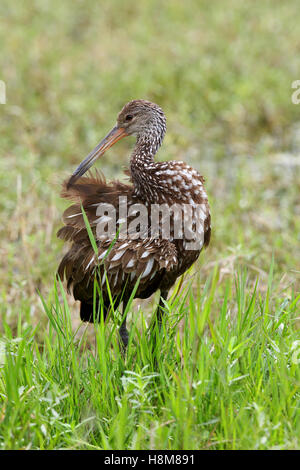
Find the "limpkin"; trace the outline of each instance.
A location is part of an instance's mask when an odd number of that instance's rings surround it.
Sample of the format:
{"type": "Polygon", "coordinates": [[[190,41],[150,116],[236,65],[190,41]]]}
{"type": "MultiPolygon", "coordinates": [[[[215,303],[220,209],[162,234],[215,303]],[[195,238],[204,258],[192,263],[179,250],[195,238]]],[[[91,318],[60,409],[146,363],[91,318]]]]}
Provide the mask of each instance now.
{"type": "MultiPolygon", "coordinates": [[[[85,159],[78,167],[69,180],[63,183],[62,196],[75,202],[63,214],[64,226],[58,231],[58,237],[71,242],[71,246],[59,265],[58,274],[61,279],[66,279],[68,290],[72,289],[74,298],[80,302],[80,317],[83,322],[99,321],[100,297],[105,318],[113,304],[116,309],[123,301],[123,313],[135,286],[134,298],[146,299],[159,289],[160,299],[154,320],[160,327],[164,308],[164,301],[175,282],[197,259],[203,246],[208,246],[210,238],[210,214],[207,196],[204,187],[204,178],[194,169],[182,161],[155,162],[154,157],[160,147],[166,131],[166,118],[161,108],[152,102],[141,100],[133,100],[125,105],[118,115],[116,125],[85,159]],[[136,136],[136,142],[131,156],[129,169],[125,173],[130,177],[131,185],[125,184],[117,180],[107,183],[103,175],[98,172],[82,177],[96,160],[101,155],[120,139],[132,135],[136,136]],[[164,218],[159,214],[158,230],[154,235],[151,231],[151,209],[163,206],[170,209],[174,204],[191,208],[189,221],[192,235],[186,236],[182,226],[176,238],[174,229],[176,222],[174,212],[169,211],[171,227],[168,236],[164,236],[162,228],[164,218]],[[137,204],[141,204],[146,208],[149,224],[144,227],[139,226],[138,234],[121,231],[122,224],[132,221],[137,211],[130,211],[137,204]],[[112,205],[116,214],[116,230],[112,235],[104,231],[99,235],[96,228],[100,222],[107,223],[112,219],[107,212],[100,211],[106,208],[107,204],[112,205]],[[127,213],[126,218],[120,216],[120,198],[126,203],[127,213]],[[97,245],[97,250],[91,245],[91,237],[87,229],[86,216],[97,245]],[[94,282],[96,278],[101,292],[97,291],[95,308],[94,282]],[[196,248],[190,249],[190,244],[194,235],[197,239],[196,248]]],[[[122,347],[126,350],[128,339],[128,332],[126,328],[126,319],[124,315],[119,331],[122,347]]],[[[182,218],[180,224],[184,223],[182,218]]]]}

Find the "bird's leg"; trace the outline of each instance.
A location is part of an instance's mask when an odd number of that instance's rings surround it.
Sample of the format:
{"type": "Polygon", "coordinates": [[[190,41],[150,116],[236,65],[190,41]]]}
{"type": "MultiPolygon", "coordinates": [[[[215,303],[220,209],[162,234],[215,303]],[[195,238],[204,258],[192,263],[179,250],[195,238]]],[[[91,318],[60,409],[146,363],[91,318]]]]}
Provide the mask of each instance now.
{"type": "Polygon", "coordinates": [[[119,329],[119,335],[120,339],[119,343],[122,355],[125,356],[127,348],[129,336],[128,330],[126,328],[126,318],[125,318],[122,323],[119,329]]]}
{"type": "Polygon", "coordinates": [[[158,305],[156,312],[152,321],[152,324],[150,332],[151,336],[153,339],[153,351],[155,350],[156,344],[156,333],[160,333],[161,328],[162,324],[162,320],[164,312],[164,300],[167,300],[168,295],[168,291],[161,291],[159,304],[158,305]]]}
{"type": "Polygon", "coordinates": [[[166,301],[168,296],[168,291],[161,291],[160,299],[159,304],[156,311],[156,321],[160,332],[162,324],[162,319],[164,312],[165,304],[164,306],[164,301],[166,301]]]}
{"type": "Polygon", "coordinates": [[[128,299],[124,299],[123,302],[123,316],[121,325],[119,329],[119,336],[120,340],[119,343],[121,351],[123,356],[125,356],[128,343],[129,335],[128,331],[126,327],[126,319],[125,312],[128,301],[128,299]]]}

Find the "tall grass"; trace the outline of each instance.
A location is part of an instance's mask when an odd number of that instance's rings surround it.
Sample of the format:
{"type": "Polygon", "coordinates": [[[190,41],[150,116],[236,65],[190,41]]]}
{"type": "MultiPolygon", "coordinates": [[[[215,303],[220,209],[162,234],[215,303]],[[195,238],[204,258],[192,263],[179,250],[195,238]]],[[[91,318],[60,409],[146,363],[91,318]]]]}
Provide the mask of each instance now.
{"type": "Polygon", "coordinates": [[[74,448],[85,449],[233,449],[298,448],[300,435],[299,404],[300,373],[299,368],[300,344],[295,330],[297,298],[271,300],[272,270],[270,274],[268,290],[263,298],[258,292],[257,284],[248,291],[247,271],[241,272],[222,286],[218,281],[219,271],[215,270],[199,296],[192,295],[191,285],[187,285],[172,301],[166,303],[162,329],[154,356],[148,330],[148,322],[142,311],[137,312],[130,306],[132,317],[128,352],[125,359],[120,351],[114,322],[95,324],[95,341],[92,349],[85,348],[85,334],[78,339],[71,326],[70,311],[63,289],[55,282],[53,303],[42,302],[49,322],[42,345],[36,341],[37,327],[24,326],[20,315],[17,335],[4,323],[5,335],[1,341],[1,370],[0,393],[1,400],[0,433],[0,446],[7,449],[37,448],[44,449],[74,448]],[[217,305],[218,316],[213,314],[217,305]]]}

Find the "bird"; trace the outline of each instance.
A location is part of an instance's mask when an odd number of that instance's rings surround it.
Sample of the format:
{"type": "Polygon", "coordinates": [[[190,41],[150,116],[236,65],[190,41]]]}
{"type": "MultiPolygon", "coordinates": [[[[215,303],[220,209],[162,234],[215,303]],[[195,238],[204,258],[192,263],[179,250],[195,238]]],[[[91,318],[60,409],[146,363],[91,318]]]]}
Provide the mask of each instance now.
{"type": "Polygon", "coordinates": [[[61,196],[73,202],[63,213],[63,225],[57,233],[57,237],[71,244],[59,265],[57,272],[60,279],[67,282],[67,289],[80,304],[80,317],[83,322],[98,322],[102,314],[106,318],[112,310],[123,304],[123,315],[119,329],[119,341],[123,352],[127,349],[129,334],[126,325],[126,307],[132,298],[147,299],[159,290],[160,296],[153,323],[160,330],[168,294],[177,279],[193,265],[204,247],[209,245],[211,233],[211,217],[207,194],[204,187],[204,178],[198,171],[182,161],[174,160],[161,162],[154,159],[166,133],[166,117],[160,106],[147,100],[137,99],[127,103],[118,114],[115,126],[88,155],[77,168],[70,178],[63,182],[61,196]],[[125,175],[130,178],[128,184],[115,180],[107,182],[103,174],[97,170],[92,173],[90,169],[97,159],[118,141],[127,136],[135,136],[136,140],[125,175]],[[138,216],[142,211],[144,217],[137,221],[138,216]],[[185,224],[190,229],[185,231],[185,224]],[[112,229],[108,230],[110,222],[112,229]],[[188,215],[185,219],[183,213],[188,215]]]}

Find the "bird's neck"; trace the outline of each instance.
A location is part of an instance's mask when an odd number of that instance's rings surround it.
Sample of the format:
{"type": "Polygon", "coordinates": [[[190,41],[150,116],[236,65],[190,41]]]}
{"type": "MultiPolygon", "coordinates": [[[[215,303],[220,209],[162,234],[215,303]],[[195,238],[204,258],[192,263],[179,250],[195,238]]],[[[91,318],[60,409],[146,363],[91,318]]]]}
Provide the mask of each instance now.
{"type": "Polygon", "coordinates": [[[142,199],[148,200],[156,189],[157,184],[154,173],[156,162],[155,164],[154,158],[162,142],[164,136],[164,132],[150,132],[146,134],[138,136],[136,143],[131,156],[130,165],[130,169],[131,179],[134,187],[135,193],[138,196],[142,199]]]}
{"type": "Polygon", "coordinates": [[[143,199],[143,198],[147,199],[156,190],[157,182],[155,178],[154,170],[156,165],[154,158],[162,143],[166,130],[165,118],[156,123],[150,128],[149,128],[143,133],[137,136],[136,143],[131,156],[130,165],[130,171],[131,177],[134,187],[135,193],[143,199]]]}
{"type": "Polygon", "coordinates": [[[156,153],[161,145],[163,139],[163,135],[159,134],[145,134],[137,137],[137,141],[132,153],[130,163],[130,171],[132,180],[135,187],[137,188],[143,184],[146,177],[153,168],[155,164],[154,159],[156,153]]]}
{"type": "Polygon", "coordinates": [[[150,134],[143,134],[137,137],[136,143],[132,153],[131,160],[131,164],[135,167],[137,163],[150,163],[154,162],[154,157],[162,143],[163,135],[154,133],[153,134],[149,133],[150,134]]]}
{"type": "Polygon", "coordinates": [[[146,122],[144,128],[139,132],[133,152],[131,157],[130,166],[133,182],[140,172],[144,173],[149,168],[154,164],[154,157],[162,143],[166,130],[166,119],[162,111],[160,109],[150,121],[146,122]]]}

